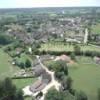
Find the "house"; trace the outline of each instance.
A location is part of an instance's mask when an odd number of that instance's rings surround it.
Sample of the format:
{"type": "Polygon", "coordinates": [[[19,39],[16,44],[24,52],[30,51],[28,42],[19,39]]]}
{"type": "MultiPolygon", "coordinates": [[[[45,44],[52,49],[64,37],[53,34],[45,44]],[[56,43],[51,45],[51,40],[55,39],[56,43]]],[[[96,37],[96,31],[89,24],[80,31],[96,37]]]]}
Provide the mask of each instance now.
{"type": "Polygon", "coordinates": [[[30,86],[30,91],[32,91],[34,93],[39,92],[47,85],[44,83],[40,80],[36,81],[33,85],[30,86]]]}
{"type": "MultiPolygon", "coordinates": [[[[51,77],[47,72],[43,72],[42,74],[41,72],[41,79],[36,82],[30,86],[30,91],[32,91],[33,93],[40,92],[43,88],[44,90],[45,86],[47,86],[47,84],[51,81],[51,77]]],[[[40,74],[40,70],[38,73],[40,74]]]]}

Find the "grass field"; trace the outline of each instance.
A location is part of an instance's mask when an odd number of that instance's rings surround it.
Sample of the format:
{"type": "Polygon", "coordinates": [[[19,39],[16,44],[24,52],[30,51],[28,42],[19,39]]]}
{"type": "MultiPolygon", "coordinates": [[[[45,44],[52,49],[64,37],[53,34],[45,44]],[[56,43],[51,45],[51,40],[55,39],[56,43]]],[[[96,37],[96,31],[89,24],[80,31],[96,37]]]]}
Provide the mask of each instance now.
{"type": "Polygon", "coordinates": [[[92,32],[95,33],[100,34],[100,23],[96,25],[93,25],[92,28],[92,32]]]}
{"type": "Polygon", "coordinates": [[[22,89],[23,88],[28,85],[30,85],[34,83],[37,79],[38,78],[25,78],[27,79],[23,78],[25,79],[14,79],[12,80],[13,82],[17,87],[18,88],[22,89]]]}
{"type": "Polygon", "coordinates": [[[79,57],[78,64],[74,65],[72,65],[74,66],[69,68],[69,73],[73,80],[73,88],[74,88],[79,91],[81,90],[85,92],[88,96],[89,100],[97,100],[97,91],[99,87],[100,89],[100,65],[96,65],[91,58],[85,57],[79,57]]]}
{"type": "MultiPolygon", "coordinates": [[[[49,51],[60,51],[58,52],[63,51],[73,51],[74,49],[73,45],[65,44],[62,42],[54,42],[56,43],[52,42],[54,43],[48,42],[50,43],[42,44],[40,50],[40,51],[44,51],[42,50],[49,51]]],[[[84,46],[80,46],[82,51],[96,51],[100,52],[100,48],[94,46],[86,45],[84,46]]]]}
{"type": "Polygon", "coordinates": [[[11,56],[10,58],[8,54],[6,54],[0,47],[0,79],[4,79],[5,77],[9,77],[13,75],[14,73],[15,72],[19,70],[20,69],[16,67],[11,64],[11,60],[12,62],[11,56]]]}

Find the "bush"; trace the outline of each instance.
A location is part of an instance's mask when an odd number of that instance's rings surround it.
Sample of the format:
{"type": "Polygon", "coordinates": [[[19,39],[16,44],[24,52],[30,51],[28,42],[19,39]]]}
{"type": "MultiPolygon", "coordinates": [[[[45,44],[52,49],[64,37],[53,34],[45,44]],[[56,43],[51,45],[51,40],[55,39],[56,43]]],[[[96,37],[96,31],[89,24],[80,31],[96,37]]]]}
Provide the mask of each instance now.
{"type": "Polygon", "coordinates": [[[70,56],[72,60],[76,60],[74,51],[73,54],[72,52],[70,56]]]}
{"type": "Polygon", "coordinates": [[[12,37],[11,37],[8,35],[1,34],[0,37],[0,43],[1,45],[5,45],[9,44],[13,41],[12,37]]]}
{"type": "Polygon", "coordinates": [[[26,59],[25,63],[25,67],[28,67],[26,68],[31,67],[31,61],[28,59],[26,59]]]}

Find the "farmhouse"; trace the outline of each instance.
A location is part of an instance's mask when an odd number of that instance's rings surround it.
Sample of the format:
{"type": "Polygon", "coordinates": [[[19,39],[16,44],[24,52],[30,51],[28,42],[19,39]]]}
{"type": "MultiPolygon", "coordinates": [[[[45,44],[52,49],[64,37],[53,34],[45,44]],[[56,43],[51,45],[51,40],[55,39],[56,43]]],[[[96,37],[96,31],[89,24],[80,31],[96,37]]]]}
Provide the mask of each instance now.
{"type": "Polygon", "coordinates": [[[44,90],[45,86],[47,86],[47,85],[51,80],[51,76],[46,72],[45,72],[41,74],[41,79],[36,82],[32,85],[31,84],[30,89],[33,93],[40,92],[43,88],[44,90]]]}
{"type": "Polygon", "coordinates": [[[38,80],[38,81],[34,83],[34,84],[30,86],[30,91],[32,91],[34,93],[41,91],[46,85],[44,82],[43,84],[41,80],[38,80]]]}

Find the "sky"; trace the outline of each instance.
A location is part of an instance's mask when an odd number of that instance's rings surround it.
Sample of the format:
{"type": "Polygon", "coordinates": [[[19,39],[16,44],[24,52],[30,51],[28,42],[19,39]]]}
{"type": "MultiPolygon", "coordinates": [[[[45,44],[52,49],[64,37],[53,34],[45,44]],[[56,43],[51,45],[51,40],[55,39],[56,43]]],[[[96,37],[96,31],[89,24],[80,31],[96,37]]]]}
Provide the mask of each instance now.
{"type": "Polygon", "coordinates": [[[0,8],[25,8],[40,7],[71,7],[86,6],[100,6],[100,0],[0,0],[0,8]]]}

